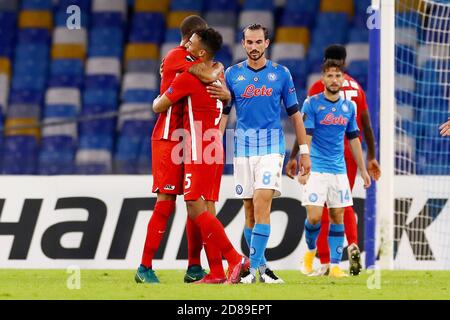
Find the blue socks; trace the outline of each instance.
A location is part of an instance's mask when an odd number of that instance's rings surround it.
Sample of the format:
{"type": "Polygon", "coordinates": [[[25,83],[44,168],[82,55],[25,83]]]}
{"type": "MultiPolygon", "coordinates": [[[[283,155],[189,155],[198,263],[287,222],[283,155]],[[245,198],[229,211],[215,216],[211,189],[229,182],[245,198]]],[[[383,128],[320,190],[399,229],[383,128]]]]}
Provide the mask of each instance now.
{"type": "MultiPolygon", "coordinates": [[[[244,230],[244,236],[249,249],[251,248],[251,243],[252,231],[253,229],[245,227],[244,230]]],[[[260,262],[260,266],[265,266],[267,263],[267,261],[265,257],[265,252],[262,257],[260,262]]]]}
{"type": "Polygon", "coordinates": [[[330,224],[330,226],[328,238],[330,250],[330,263],[333,264],[338,264],[341,262],[342,258],[344,239],[344,224],[330,224]]]}
{"type": "Polygon", "coordinates": [[[252,232],[250,244],[250,270],[256,272],[262,261],[269,237],[270,233],[270,224],[255,224],[252,232]]]}
{"type": "Polygon", "coordinates": [[[309,250],[315,250],[316,248],[316,242],[320,231],[321,225],[320,221],[319,223],[314,225],[309,223],[307,219],[306,219],[304,224],[305,228],[305,236],[307,245],[309,250]]]}

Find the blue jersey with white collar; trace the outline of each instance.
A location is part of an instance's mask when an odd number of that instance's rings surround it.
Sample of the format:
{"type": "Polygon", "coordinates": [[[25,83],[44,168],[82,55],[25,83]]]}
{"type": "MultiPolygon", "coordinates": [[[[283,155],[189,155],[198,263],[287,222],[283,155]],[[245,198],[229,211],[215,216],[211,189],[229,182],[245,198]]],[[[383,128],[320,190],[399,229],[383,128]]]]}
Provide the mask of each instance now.
{"type": "Polygon", "coordinates": [[[307,117],[304,122],[307,134],[312,135],[311,150],[311,158],[312,166],[311,171],[323,173],[342,174],[346,174],[346,168],[344,156],[344,134],[346,134],[348,139],[358,138],[359,134],[358,127],[355,118],[356,111],[354,105],[350,100],[346,100],[341,97],[335,102],[329,100],[324,96],[324,92],[305,99],[302,109],[302,113],[307,117]]]}
{"type": "Polygon", "coordinates": [[[235,157],[262,155],[274,153],[285,154],[285,144],[280,115],[282,101],[290,116],[298,111],[298,102],[291,74],[287,68],[267,59],[266,65],[259,70],[255,70],[248,66],[247,60],[227,69],[225,73],[225,79],[232,96],[232,102],[236,107],[237,120],[235,138],[235,157]]]}

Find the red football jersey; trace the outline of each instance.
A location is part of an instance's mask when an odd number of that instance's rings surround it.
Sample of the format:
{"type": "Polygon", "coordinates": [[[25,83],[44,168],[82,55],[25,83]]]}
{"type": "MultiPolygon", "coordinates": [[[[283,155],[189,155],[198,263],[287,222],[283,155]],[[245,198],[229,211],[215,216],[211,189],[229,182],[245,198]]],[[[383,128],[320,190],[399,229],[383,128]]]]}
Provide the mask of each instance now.
{"type": "MultiPolygon", "coordinates": [[[[345,99],[351,100],[355,104],[357,108],[356,112],[356,121],[361,132],[362,130],[362,125],[360,117],[358,116],[363,110],[367,110],[368,108],[365,94],[360,85],[352,77],[347,74],[344,74],[344,82],[340,92],[342,97],[345,99]]],[[[319,80],[313,84],[309,90],[308,95],[309,96],[321,93],[325,90],[323,83],[319,80]]]]}
{"type": "MultiPolygon", "coordinates": [[[[212,99],[206,89],[206,85],[202,83],[199,79],[187,72],[182,73],[184,74],[179,75],[165,93],[171,102],[175,102],[187,97],[187,102],[184,108],[184,128],[189,131],[191,139],[191,160],[195,162],[199,161],[208,163],[208,159],[202,159],[203,151],[206,148],[212,148],[214,144],[216,148],[223,148],[220,136],[220,122],[223,109],[223,105],[222,101],[216,99],[212,99]]],[[[224,155],[216,155],[220,157],[224,155]]]]}
{"type": "MultiPolygon", "coordinates": [[[[356,119],[358,127],[360,131],[360,140],[362,137],[362,124],[360,115],[362,111],[368,109],[365,93],[359,84],[348,74],[344,74],[344,82],[340,92],[341,96],[345,99],[351,100],[356,106],[356,119]]],[[[326,89],[320,79],[313,84],[309,90],[308,96],[312,96],[322,92],[326,89]]],[[[346,138],[345,143],[346,153],[349,148],[348,142],[346,138]]]]}
{"type": "MultiPolygon", "coordinates": [[[[161,80],[160,91],[161,95],[167,90],[177,75],[189,69],[194,64],[198,62],[189,53],[184,46],[178,46],[170,51],[164,59],[163,62],[164,66],[161,80]]],[[[182,107],[183,101],[179,101],[180,106],[171,106],[166,112],[160,113],[152,134],[152,140],[173,140],[177,141],[177,139],[172,137],[172,133],[175,129],[182,128],[183,124],[183,109],[182,107]]]]}

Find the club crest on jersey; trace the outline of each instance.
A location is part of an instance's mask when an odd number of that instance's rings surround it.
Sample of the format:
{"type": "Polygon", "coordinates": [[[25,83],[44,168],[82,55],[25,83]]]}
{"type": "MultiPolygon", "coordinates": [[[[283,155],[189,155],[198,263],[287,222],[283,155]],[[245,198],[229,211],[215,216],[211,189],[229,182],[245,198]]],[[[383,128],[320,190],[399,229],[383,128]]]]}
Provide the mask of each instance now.
{"type": "Polygon", "coordinates": [[[274,74],[276,73],[269,73],[268,76],[268,80],[271,81],[276,81],[277,79],[276,75],[274,74]]]}
{"type": "Polygon", "coordinates": [[[247,86],[244,92],[241,96],[243,98],[249,98],[261,96],[272,96],[273,90],[272,88],[266,88],[266,86],[264,84],[261,88],[257,88],[252,84],[247,86]]]}
{"type": "Polygon", "coordinates": [[[244,81],[245,79],[246,78],[242,75],[240,75],[237,79],[237,81],[244,81]]]}
{"type": "Polygon", "coordinates": [[[339,117],[335,117],[332,113],[328,113],[323,120],[320,121],[320,124],[327,125],[347,125],[348,121],[349,120],[341,115],[339,117]]]}
{"type": "Polygon", "coordinates": [[[168,184],[164,187],[164,190],[171,191],[175,190],[175,186],[168,184]]]}
{"type": "Polygon", "coordinates": [[[258,77],[254,77],[254,81],[257,82],[258,82],[259,78],[258,77]]]}

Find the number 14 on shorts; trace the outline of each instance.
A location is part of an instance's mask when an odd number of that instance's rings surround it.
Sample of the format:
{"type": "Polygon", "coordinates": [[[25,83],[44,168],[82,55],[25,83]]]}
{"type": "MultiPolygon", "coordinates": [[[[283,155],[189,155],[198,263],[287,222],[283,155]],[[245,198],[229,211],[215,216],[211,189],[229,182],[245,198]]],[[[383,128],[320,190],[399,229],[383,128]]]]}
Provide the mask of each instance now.
{"type": "Polygon", "coordinates": [[[350,194],[348,189],[346,190],[339,190],[338,192],[340,196],[340,199],[341,203],[345,203],[349,201],[350,199],[350,194]]]}

